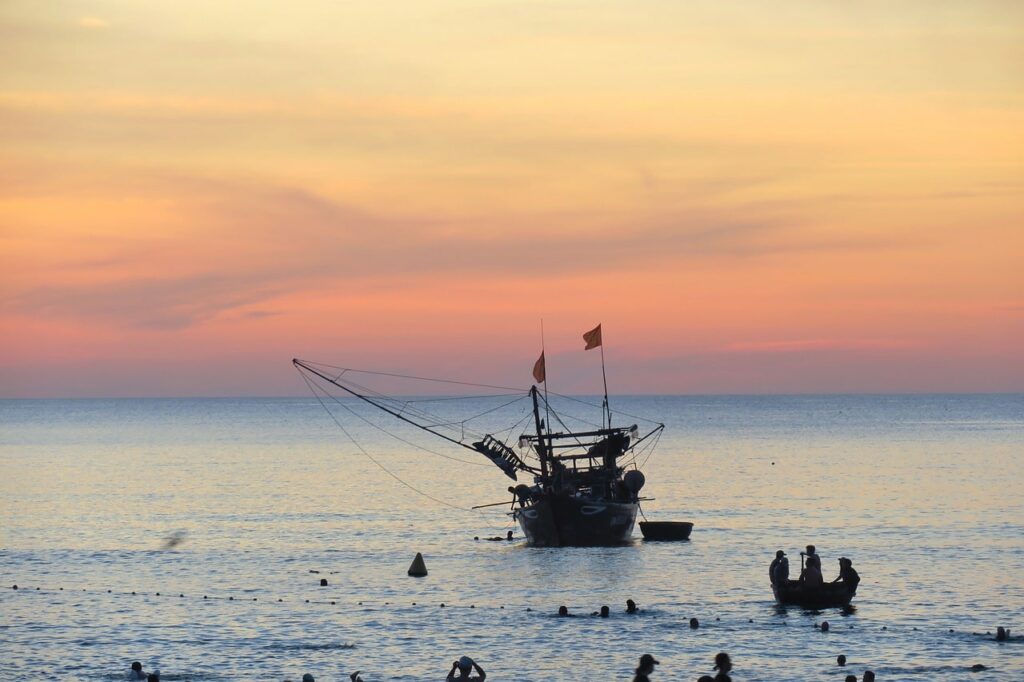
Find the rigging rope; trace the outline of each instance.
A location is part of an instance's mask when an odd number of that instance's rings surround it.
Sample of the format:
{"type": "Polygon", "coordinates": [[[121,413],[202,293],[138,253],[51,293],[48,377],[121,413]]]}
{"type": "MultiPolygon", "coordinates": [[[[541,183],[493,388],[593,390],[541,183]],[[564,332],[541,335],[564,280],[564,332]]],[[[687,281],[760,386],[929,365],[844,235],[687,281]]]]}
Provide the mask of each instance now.
{"type": "Polygon", "coordinates": [[[375,458],[350,434],[322,400],[314,385],[304,373],[298,371],[320,404],[335,423],[363,455],[383,471],[404,486],[426,498],[445,506],[462,511],[473,512],[471,508],[459,507],[425,492],[405,481],[386,467],[375,458]]]}
{"type": "Polygon", "coordinates": [[[407,375],[392,373],[349,368],[322,363],[309,362],[302,360],[308,364],[340,370],[344,373],[351,372],[423,381],[494,389],[499,390],[509,391],[517,393],[526,393],[528,390],[518,387],[512,387],[468,382],[407,375]]]}

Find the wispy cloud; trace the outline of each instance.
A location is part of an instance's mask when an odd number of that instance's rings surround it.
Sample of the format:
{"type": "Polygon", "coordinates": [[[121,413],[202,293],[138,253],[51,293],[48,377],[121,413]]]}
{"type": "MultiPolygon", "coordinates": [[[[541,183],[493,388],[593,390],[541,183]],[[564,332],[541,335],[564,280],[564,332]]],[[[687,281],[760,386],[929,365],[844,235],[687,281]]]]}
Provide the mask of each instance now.
{"type": "Polygon", "coordinates": [[[790,340],[737,342],[726,345],[723,350],[728,353],[743,354],[782,354],[827,351],[871,350],[898,350],[920,348],[924,346],[918,341],[895,339],[865,339],[849,338],[847,339],[800,339],[790,340]]]}
{"type": "Polygon", "coordinates": [[[610,277],[638,267],[667,267],[709,258],[754,259],[795,252],[895,248],[892,242],[822,236],[812,239],[779,218],[742,216],[730,211],[693,210],[679,215],[648,215],[636,225],[622,225],[607,217],[591,228],[589,216],[485,216],[474,221],[411,216],[377,216],[297,188],[231,183],[161,176],[133,189],[175,196],[172,210],[181,225],[171,233],[109,238],[106,258],[71,260],[64,254],[60,267],[79,276],[65,284],[47,284],[9,292],[4,308],[43,317],[98,318],[146,328],[182,328],[233,310],[243,311],[286,294],[370,282],[404,282],[456,273],[463,277],[508,278],[559,276],[595,273],[595,266],[610,277]],[[551,223],[569,224],[569,228],[552,228],[551,223]],[[113,266],[119,264],[127,269],[122,275],[113,266]]]}
{"type": "Polygon", "coordinates": [[[106,28],[110,25],[107,21],[93,16],[83,16],[78,21],[78,25],[83,28],[90,29],[101,29],[106,28]]]}

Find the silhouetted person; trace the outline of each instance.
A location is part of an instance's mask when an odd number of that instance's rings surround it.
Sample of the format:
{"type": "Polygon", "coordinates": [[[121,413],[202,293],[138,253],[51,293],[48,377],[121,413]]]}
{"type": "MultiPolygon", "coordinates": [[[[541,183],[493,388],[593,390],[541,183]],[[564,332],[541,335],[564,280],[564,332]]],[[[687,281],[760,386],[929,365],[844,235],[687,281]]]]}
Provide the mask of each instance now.
{"type": "Polygon", "coordinates": [[[160,678],[158,673],[150,673],[147,677],[147,682],[160,682],[160,678]]]}
{"type": "Polygon", "coordinates": [[[148,676],[143,670],[141,662],[135,661],[131,665],[125,679],[133,681],[146,680],[148,676]]]}
{"type": "Polygon", "coordinates": [[[837,656],[837,665],[842,667],[846,665],[847,659],[845,655],[841,654],[837,656]]]}
{"type": "Polygon", "coordinates": [[[702,675],[699,679],[698,677],[698,682],[714,682],[714,678],[712,676],[708,675],[702,675]]]}
{"type": "Polygon", "coordinates": [[[813,565],[817,567],[819,574],[821,569],[820,558],[816,552],[816,547],[813,545],[807,545],[805,552],[801,553],[805,558],[803,570],[800,577],[801,582],[805,579],[806,570],[813,565]]]}
{"type": "Polygon", "coordinates": [[[360,675],[361,671],[358,670],[350,675],[350,682],[364,682],[360,675]]]}
{"type": "Polygon", "coordinates": [[[780,549],[776,552],[776,556],[772,561],[769,568],[769,576],[771,584],[775,584],[779,582],[777,575],[777,571],[779,566],[782,561],[787,561],[786,573],[788,578],[788,559],[785,558],[786,556],[784,551],[780,549]]]}
{"type": "Polygon", "coordinates": [[[856,570],[852,567],[852,560],[842,556],[839,560],[840,566],[839,576],[832,582],[842,582],[852,594],[856,592],[857,587],[860,581],[860,577],[856,570]]]}
{"type": "Polygon", "coordinates": [[[1002,626],[998,626],[995,637],[996,641],[1008,641],[1010,634],[1010,630],[1002,626]]]}
{"type": "Polygon", "coordinates": [[[626,604],[627,608],[626,609],[626,614],[634,614],[638,612],[638,608],[635,602],[631,599],[627,599],[626,604]]]}
{"type": "Polygon", "coordinates": [[[875,673],[870,670],[866,670],[864,673],[862,678],[863,682],[875,682],[875,673]]]}
{"type": "Polygon", "coordinates": [[[699,622],[697,618],[694,617],[689,620],[689,627],[692,629],[698,629],[699,627],[699,622]]]}
{"type": "Polygon", "coordinates": [[[508,541],[513,541],[513,531],[508,529],[506,539],[508,541]]]}
{"type": "Polygon", "coordinates": [[[558,615],[564,617],[569,615],[567,607],[565,605],[561,605],[558,610],[558,615]]]}
{"type": "Polygon", "coordinates": [[[475,682],[483,682],[486,678],[486,673],[474,660],[467,656],[463,656],[453,662],[452,667],[446,679],[446,682],[452,682],[456,680],[463,680],[475,682]],[[478,676],[471,676],[474,669],[478,676]],[[457,671],[460,676],[455,676],[457,671]]]}
{"type": "Polygon", "coordinates": [[[809,561],[806,564],[803,577],[804,589],[809,590],[819,590],[823,585],[823,578],[818,563],[809,561]]]}
{"type": "Polygon", "coordinates": [[[654,672],[654,666],[659,665],[659,663],[651,654],[643,654],[640,659],[638,667],[635,670],[635,675],[632,682],[649,682],[649,675],[654,672]]]}
{"type": "Polygon", "coordinates": [[[606,605],[602,605],[599,612],[595,612],[594,615],[598,615],[603,618],[608,618],[610,614],[610,608],[606,605]]]}
{"type": "Polygon", "coordinates": [[[302,682],[315,682],[314,676],[313,675],[309,673],[305,673],[302,678],[302,682]]]}
{"type": "Polygon", "coordinates": [[[731,657],[726,652],[721,652],[715,656],[715,663],[714,670],[718,671],[717,675],[714,677],[715,682],[731,682],[731,678],[728,674],[732,668],[731,657]]]}
{"type": "Polygon", "coordinates": [[[857,679],[855,675],[851,674],[846,676],[844,682],[857,682],[857,679]]]}

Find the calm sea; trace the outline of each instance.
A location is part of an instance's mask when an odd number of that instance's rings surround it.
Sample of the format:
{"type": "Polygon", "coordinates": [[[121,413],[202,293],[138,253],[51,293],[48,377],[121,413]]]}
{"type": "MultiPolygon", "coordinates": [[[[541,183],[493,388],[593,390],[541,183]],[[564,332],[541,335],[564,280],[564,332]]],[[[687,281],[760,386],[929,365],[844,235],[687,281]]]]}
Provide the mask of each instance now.
{"type": "Polygon", "coordinates": [[[514,527],[501,506],[473,512],[449,507],[417,493],[397,479],[457,508],[506,500],[508,480],[483,458],[400,430],[400,435],[437,452],[420,451],[341,410],[337,415],[365,455],[314,399],[0,401],[0,575],[0,675],[1,679],[119,680],[133,659],[162,671],[163,680],[296,680],[309,671],[319,680],[341,681],[358,668],[371,680],[443,680],[454,657],[473,655],[493,680],[628,680],[640,654],[650,652],[661,661],[654,680],[692,680],[710,671],[715,653],[727,650],[735,662],[734,680],[839,680],[872,668],[881,680],[1023,680],[1024,665],[1024,395],[733,397],[632,397],[615,399],[613,408],[666,423],[666,434],[645,466],[648,519],[694,521],[688,543],[643,543],[598,549],[532,549],[516,543],[483,541],[514,527]],[[807,612],[774,606],[766,567],[779,547],[798,565],[801,546],[816,543],[828,580],[836,574],[840,555],[853,558],[862,578],[854,612],[807,612]],[[417,551],[423,552],[430,576],[410,579],[405,572],[417,551]],[[1010,626],[1015,636],[1003,644],[986,635],[998,625],[1010,626]],[[637,617],[622,613],[629,597],[644,609],[637,617]],[[610,619],[589,617],[604,603],[613,607],[610,619]],[[561,603],[578,617],[553,617],[561,603]]]}

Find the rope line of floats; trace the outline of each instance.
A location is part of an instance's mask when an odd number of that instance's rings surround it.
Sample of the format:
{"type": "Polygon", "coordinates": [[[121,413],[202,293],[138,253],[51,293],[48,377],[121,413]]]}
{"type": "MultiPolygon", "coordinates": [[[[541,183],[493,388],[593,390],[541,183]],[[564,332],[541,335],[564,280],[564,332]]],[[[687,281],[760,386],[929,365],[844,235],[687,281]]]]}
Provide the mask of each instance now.
{"type": "MultiPolygon", "coordinates": [[[[343,606],[373,608],[389,607],[393,609],[434,607],[444,609],[507,610],[505,605],[483,604],[455,604],[446,602],[357,600],[334,598],[275,598],[209,594],[189,594],[179,591],[120,590],[96,588],[74,588],[12,585],[8,591],[19,594],[90,594],[97,595],[155,597],[170,599],[189,599],[197,601],[214,601],[244,604],[303,604],[327,606],[343,606]]],[[[516,605],[507,609],[547,616],[559,617],[557,609],[543,610],[530,606],[516,605]]],[[[658,607],[656,614],[649,609],[640,609],[635,613],[610,611],[630,617],[667,615],[665,609],[658,607]]],[[[587,612],[591,608],[600,608],[600,606],[572,606],[571,609],[581,609],[576,613],[569,613],[568,617],[598,617],[599,611],[587,612]]],[[[816,621],[810,626],[827,634],[832,628],[827,620],[816,621]]],[[[689,628],[694,630],[705,627],[705,623],[692,616],[688,621],[689,628]]],[[[917,626],[897,626],[904,630],[921,631],[917,626]]],[[[877,629],[884,632],[890,629],[888,625],[882,625],[877,629]]],[[[991,635],[991,632],[970,632],[974,635],[991,635]]],[[[942,628],[948,633],[959,632],[954,628],[942,628]]],[[[859,629],[853,624],[847,624],[847,630],[859,629]]],[[[712,623],[722,623],[721,617],[715,617],[712,623]]],[[[745,624],[755,623],[753,618],[747,618],[745,624]]],[[[780,621],[780,626],[788,626],[787,621],[780,621]]],[[[684,615],[681,622],[688,622],[684,615]]],[[[811,612],[817,616],[822,612],[811,612]]]]}

